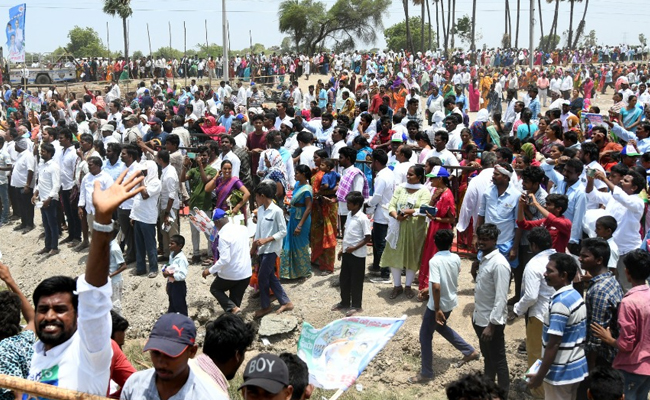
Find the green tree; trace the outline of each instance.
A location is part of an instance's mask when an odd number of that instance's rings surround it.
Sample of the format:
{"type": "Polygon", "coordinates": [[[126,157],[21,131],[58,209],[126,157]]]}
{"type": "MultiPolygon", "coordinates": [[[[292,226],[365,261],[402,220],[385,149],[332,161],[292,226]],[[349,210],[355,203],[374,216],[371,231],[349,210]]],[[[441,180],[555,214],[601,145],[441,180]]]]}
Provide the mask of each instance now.
{"type": "Polygon", "coordinates": [[[591,30],[588,35],[584,37],[582,44],[583,47],[590,47],[597,46],[598,41],[597,40],[596,36],[596,32],[595,30],[591,30]]]}
{"type": "MultiPolygon", "coordinates": [[[[468,45],[472,45],[472,21],[468,15],[464,15],[463,17],[459,18],[454,26],[453,33],[459,36],[460,40],[468,45]]],[[[481,41],[482,35],[475,31],[475,40],[481,41]]]]}
{"type": "Polygon", "coordinates": [[[206,47],[206,45],[200,43],[196,45],[197,50],[197,54],[199,58],[208,58],[209,56],[216,57],[223,54],[223,47],[215,44],[211,44],[206,47]]]}
{"type": "Polygon", "coordinates": [[[92,57],[107,56],[108,52],[101,40],[97,32],[92,28],[88,27],[82,28],[76,25],[68,34],[69,42],[66,46],[66,51],[76,57],[92,57]]]}
{"type": "Polygon", "coordinates": [[[162,57],[166,59],[166,60],[173,59],[178,59],[180,60],[183,56],[183,52],[179,50],[171,48],[167,46],[168,47],[162,47],[157,50],[153,52],[152,57],[156,58],[158,57],[162,57]]]}
{"type": "Polygon", "coordinates": [[[550,35],[550,34],[540,38],[540,45],[539,43],[540,48],[543,48],[548,49],[547,51],[557,48],[561,40],[560,36],[556,35],[550,35]]]}
{"type": "MultiPolygon", "coordinates": [[[[395,51],[399,51],[407,48],[407,44],[406,25],[405,21],[402,21],[384,30],[384,36],[388,49],[395,51]]],[[[418,37],[421,33],[421,17],[411,17],[409,25],[411,26],[411,35],[418,37]]],[[[425,24],[424,28],[427,32],[429,28],[429,24],[425,24]]],[[[435,33],[431,33],[435,36],[435,33]]]]}
{"type": "Polygon", "coordinates": [[[311,54],[324,46],[326,41],[341,43],[346,40],[351,40],[355,45],[360,42],[371,43],[375,41],[378,33],[383,31],[383,18],[392,0],[337,0],[328,10],[323,2],[311,0],[286,0],[280,5],[279,18],[279,28],[281,32],[289,34],[299,51],[304,53],[311,54]],[[295,11],[295,3],[308,10],[306,13],[295,11]],[[286,10],[291,10],[289,22],[284,20],[286,10]]]}
{"type": "Polygon", "coordinates": [[[144,53],[142,51],[138,50],[134,52],[132,56],[135,59],[139,59],[143,57],[144,57],[144,53]]]}
{"type": "Polygon", "coordinates": [[[129,58],[128,54],[128,37],[127,18],[132,16],[133,12],[130,6],[130,0],[104,0],[103,12],[111,16],[119,16],[122,20],[123,25],[124,47],[124,56],[128,63],[129,58]]]}

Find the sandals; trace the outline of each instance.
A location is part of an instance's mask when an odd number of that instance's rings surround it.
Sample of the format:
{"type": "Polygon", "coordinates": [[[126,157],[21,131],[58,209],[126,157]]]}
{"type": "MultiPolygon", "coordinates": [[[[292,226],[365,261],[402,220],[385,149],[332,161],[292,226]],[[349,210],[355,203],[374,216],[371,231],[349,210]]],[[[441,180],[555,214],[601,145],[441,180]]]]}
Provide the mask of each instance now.
{"type": "Polygon", "coordinates": [[[346,309],[348,307],[344,307],[341,303],[338,303],[333,306],[332,306],[330,310],[333,311],[341,311],[346,309]]]}
{"type": "Polygon", "coordinates": [[[415,298],[416,293],[410,286],[406,286],[404,290],[405,295],[407,298],[408,299],[412,299],[414,296],[415,298]]]}
{"type": "Polygon", "coordinates": [[[346,312],[346,317],[350,317],[355,315],[358,313],[364,312],[362,308],[353,308],[355,307],[351,308],[346,312]]]}
{"type": "Polygon", "coordinates": [[[404,292],[404,290],[402,286],[397,286],[399,287],[394,287],[390,295],[389,294],[389,299],[394,299],[404,292]]]}
{"type": "Polygon", "coordinates": [[[467,356],[464,356],[460,361],[456,363],[456,367],[459,368],[468,363],[472,361],[477,360],[480,358],[480,352],[476,351],[472,354],[467,356]]]}
{"type": "Polygon", "coordinates": [[[210,267],[214,265],[214,260],[212,258],[208,258],[202,262],[202,266],[210,266],[210,267]]]}

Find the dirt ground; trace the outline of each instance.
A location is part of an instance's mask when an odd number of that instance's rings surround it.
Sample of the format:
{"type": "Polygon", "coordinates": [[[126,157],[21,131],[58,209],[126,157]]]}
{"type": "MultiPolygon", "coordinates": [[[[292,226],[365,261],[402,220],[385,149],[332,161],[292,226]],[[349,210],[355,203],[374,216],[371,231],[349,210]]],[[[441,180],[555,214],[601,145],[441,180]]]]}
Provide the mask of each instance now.
{"type": "MultiPolygon", "coordinates": [[[[363,386],[362,393],[353,388],[343,398],[348,399],[395,398],[445,399],[444,387],[464,373],[482,369],[482,359],[458,368],[454,367],[462,355],[437,334],[433,339],[435,380],[427,385],[409,385],[406,379],[418,372],[420,360],[419,329],[426,304],[401,296],[394,300],[388,299],[391,289],[391,284],[373,284],[367,278],[364,284],[363,307],[365,316],[392,317],[407,315],[406,322],[396,335],[368,366],[357,382],[363,386]]],[[[31,255],[43,247],[39,212],[35,216],[39,228],[25,235],[12,232],[13,224],[2,226],[0,232],[5,238],[0,243],[4,263],[10,266],[13,276],[29,298],[36,285],[44,278],[59,274],[75,276],[84,272],[87,251],[77,254],[64,245],[60,254],[50,258],[31,255]]],[[[318,328],[336,319],[343,318],[343,314],[330,311],[330,307],[339,301],[339,290],[331,285],[338,277],[339,262],[334,275],[322,277],[316,269],[312,277],[304,280],[283,282],[284,288],[296,307],[291,313],[300,321],[298,328],[290,334],[269,338],[270,346],[264,346],[258,337],[246,359],[262,351],[277,353],[285,351],[296,352],[302,320],[318,328]]],[[[168,307],[164,278],[160,275],[154,279],[132,276],[133,263],[124,274],[125,282],[123,300],[124,315],[130,322],[128,352],[135,366],[140,369],[149,367],[148,357],[140,353],[140,349],[155,321],[168,307]]],[[[189,314],[199,328],[198,343],[202,343],[204,324],[223,312],[208,290],[213,278],[201,279],[201,267],[192,265],[187,279],[189,314]]],[[[459,305],[449,318],[449,325],[474,347],[478,348],[478,340],[472,328],[471,317],[474,307],[474,287],[470,273],[470,260],[463,260],[459,284],[459,305]]],[[[526,357],[517,353],[517,347],[525,337],[524,321],[519,319],[506,327],[506,339],[511,381],[521,377],[526,369],[526,357]]],[[[250,299],[251,290],[246,293],[242,306],[244,319],[251,320],[254,311],[259,308],[259,300],[250,299]]],[[[189,219],[181,218],[181,232],[187,239],[186,254],[191,252],[189,219]]],[[[595,100],[603,112],[611,105],[611,89],[606,96],[595,100]]],[[[306,92],[307,85],[324,76],[312,75],[308,81],[303,78],[299,81],[306,92]]],[[[334,392],[318,391],[312,398],[330,397],[334,392]]],[[[526,398],[512,390],[509,399],[526,398]]],[[[372,265],[371,250],[365,264],[372,265]]],[[[206,249],[207,244],[203,238],[202,248],[206,249]]],[[[509,297],[513,295],[514,288],[512,284],[509,297]]]]}

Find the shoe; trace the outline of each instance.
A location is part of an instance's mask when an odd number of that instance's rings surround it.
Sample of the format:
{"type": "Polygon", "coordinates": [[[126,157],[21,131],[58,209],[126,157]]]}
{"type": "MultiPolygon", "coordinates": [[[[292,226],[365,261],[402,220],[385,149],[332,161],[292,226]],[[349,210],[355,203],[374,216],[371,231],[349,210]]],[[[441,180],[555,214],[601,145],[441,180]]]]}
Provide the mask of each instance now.
{"type": "Polygon", "coordinates": [[[42,255],[48,253],[50,250],[46,248],[44,248],[34,253],[34,255],[42,255]]]}
{"type": "Polygon", "coordinates": [[[404,289],[404,293],[405,295],[408,299],[412,299],[415,295],[415,291],[409,286],[408,286],[404,289]]]}
{"type": "Polygon", "coordinates": [[[338,303],[333,306],[332,306],[330,310],[333,311],[341,311],[347,309],[347,307],[345,307],[340,303],[338,303]]]}
{"type": "Polygon", "coordinates": [[[380,277],[378,278],[371,278],[370,281],[371,283],[382,284],[388,284],[392,283],[392,279],[389,277],[380,277]]]}
{"type": "Polygon", "coordinates": [[[89,247],[89,243],[85,242],[81,242],[80,244],[73,248],[73,251],[78,252],[83,250],[89,247]]]}
{"type": "Polygon", "coordinates": [[[158,273],[156,272],[151,272],[147,275],[149,279],[150,278],[154,278],[157,277],[158,273]]]}
{"type": "Polygon", "coordinates": [[[29,226],[24,229],[22,233],[24,235],[30,232],[35,229],[35,226],[31,225],[33,226],[29,226]]]}
{"type": "Polygon", "coordinates": [[[191,260],[191,264],[200,264],[201,262],[201,257],[199,256],[193,256],[191,260]]]}
{"type": "Polygon", "coordinates": [[[363,309],[361,308],[350,308],[346,313],[346,317],[350,317],[353,316],[358,313],[363,312],[363,309]]]}
{"type": "Polygon", "coordinates": [[[16,226],[13,229],[13,231],[19,231],[25,229],[25,226],[21,224],[16,226]]]}
{"type": "Polygon", "coordinates": [[[73,239],[69,236],[59,242],[59,244],[64,244],[72,242],[73,239]]]}
{"type": "Polygon", "coordinates": [[[48,253],[48,257],[56,255],[60,253],[60,250],[58,249],[53,249],[48,253]]]}
{"type": "Polygon", "coordinates": [[[74,248],[80,245],[81,243],[81,241],[76,239],[73,239],[68,245],[69,248],[74,248]]]}
{"type": "Polygon", "coordinates": [[[404,292],[404,290],[402,286],[397,286],[399,287],[394,287],[389,297],[390,299],[394,299],[404,292]]]}

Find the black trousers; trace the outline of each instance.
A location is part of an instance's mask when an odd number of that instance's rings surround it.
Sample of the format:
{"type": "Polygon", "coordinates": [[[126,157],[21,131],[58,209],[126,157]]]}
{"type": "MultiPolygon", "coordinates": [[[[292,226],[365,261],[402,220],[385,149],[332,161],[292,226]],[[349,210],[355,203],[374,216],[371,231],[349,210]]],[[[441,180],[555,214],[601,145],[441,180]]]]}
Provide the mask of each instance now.
{"type": "Polygon", "coordinates": [[[168,313],[179,313],[188,316],[188,310],[186,301],[186,297],[187,289],[185,281],[177,281],[173,282],[167,282],[167,291],[169,302],[168,313]]]}
{"type": "MultiPolygon", "coordinates": [[[[373,245],[373,268],[375,271],[380,270],[380,262],[386,243],[386,239],[388,228],[388,224],[382,224],[374,222],[371,233],[373,245]]],[[[383,277],[390,277],[390,268],[384,268],[381,272],[383,277]]]]}
{"type": "Polygon", "coordinates": [[[126,252],[125,260],[127,263],[135,261],[136,257],[135,250],[134,231],[133,227],[130,222],[130,214],[131,210],[128,210],[119,208],[117,212],[118,214],[118,220],[123,236],[123,248],[126,252]]]}
{"type": "Polygon", "coordinates": [[[61,190],[61,197],[62,203],[68,226],[68,235],[71,239],[81,241],[81,222],[80,218],[78,214],[78,199],[71,200],[71,194],[72,190],[61,190]]]}
{"type": "Polygon", "coordinates": [[[354,308],[361,308],[362,306],[363,285],[365,274],[365,257],[357,257],[352,254],[344,253],[342,257],[342,261],[340,275],[341,305],[346,308],[350,306],[354,308]]]}
{"type": "Polygon", "coordinates": [[[25,228],[34,226],[34,206],[31,202],[32,194],[31,190],[23,194],[23,188],[11,187],[13,192],[16,197],[16,204],[18,209],[18,213],[21,219],[21,226],[25,228]]]}
{"type": "Polygon", "coordinates": [[[235,307],[239,308],[245,292],[250,282],[250,277],[240,280],[229,280],[223,279],[217,276],[211,285],[210,292],[217,300],[224,311],[231,312],[235,307]],[[229,295],[225,293],[229,291],[229,295]]]}
{"type": "Polygon", "coordinates": [[[479,339],[480,349],[483,356],[484,364],[484,374],[490,379],[494,381],[496,376],[498,380],[498,386],[504,390],[507,395],[510,383],[509,371],[506,356],[504,332],[505,325],[498,325],[494,327],[494,333],[491,341],[487,342],[480,338],[485,328],[477,325],[472,321],[473,327],[479,339]]]}

